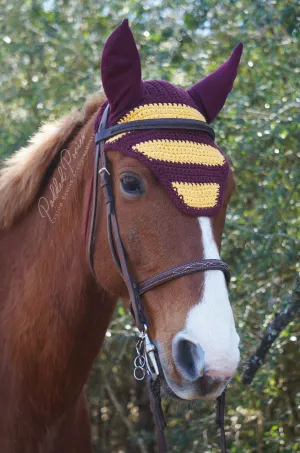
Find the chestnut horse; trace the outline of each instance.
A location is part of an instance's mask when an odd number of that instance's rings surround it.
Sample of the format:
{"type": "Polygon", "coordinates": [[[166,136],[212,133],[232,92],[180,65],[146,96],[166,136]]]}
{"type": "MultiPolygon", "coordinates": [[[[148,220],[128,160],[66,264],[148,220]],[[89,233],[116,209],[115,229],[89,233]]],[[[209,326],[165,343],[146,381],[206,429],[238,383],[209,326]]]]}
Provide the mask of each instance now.
{"type": "MultiPolygon", "coordinates": [[[[94,361],[101,347],[118,298],[129,304],[126,287],[112,258],[107,236],[105,205],[100,192],[97,207],[99,219],[95,240],[94,258],[95,278],[88,264],[85,236],[86,226],[90,224],[89,203],[93,172],[94,126],[106,98],[97,96],[88,101],[82,113],[74,112],[56,123],[43,126],[26,147],[14,154],[3,166],[0,176],[0,260],[1,270],[0,305],[0,453],[75,453],[92,451],[89,417],[83,389],[94,361]]],[[[187,276],[164,284],[146,293],[141,299],[150,322],[149,335],[158,349],[165,391],[184,400],[217,397],[237,370],[239,359],[238,340],[224,276],[221,271],[208,271],[187,276]],[[198,348],[203,354],[202,360],[193,350],[198,348]],[[177,348],[182,340],[185,345],[181,352],[177,348]],[[195,372],[190,373],[191,361],[195,372]]],[[[192,216],[179,209],[152,171],[138,159],[115,150],[108,150],[116,208],[121,236],[133,276],[139,281],[182,263],[205,258],[218,259],[227,205],[235,186],[232,170],[228,171],[218,211],[211,216],[192,216]]],[[[114,95],[119,106],[129,93],[134,93],[136,86],[136,52],[127,23],[123,23],[106,46],[106,58],[111,58],[108,73],[102,60],[102,76],[105,93],[114,113],[114,95]],[[121,66],[111,64],[118,51],[122,58],[121,66]]],[[[214,94],[221,99],[214,113],[205,105],[205,117],[209,123],[222,107],[232,86],[238,63],[235,55],[220,68],[225,86],[222,94],[218,70],[204,81],[208,98],[214,96],[213,84],[218,85],[214,94]]],[[[121,109],[132,109],[135,100],[121,109]]]]}

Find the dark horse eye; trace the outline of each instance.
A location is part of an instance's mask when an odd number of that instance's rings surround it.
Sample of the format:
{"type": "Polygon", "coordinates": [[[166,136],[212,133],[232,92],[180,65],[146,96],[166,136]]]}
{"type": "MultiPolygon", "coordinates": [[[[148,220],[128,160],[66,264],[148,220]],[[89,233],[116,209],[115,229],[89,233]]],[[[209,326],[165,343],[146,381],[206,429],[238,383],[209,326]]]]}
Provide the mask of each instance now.
{"type": "Polygon", "coordinates": [[[121,187],[124,192],[128,194],[139,195],[140,195],[144,194],[145,190],[143,184],[137,176],[133,174],[123,174],[120,179],[121,183],[121,187]]]}

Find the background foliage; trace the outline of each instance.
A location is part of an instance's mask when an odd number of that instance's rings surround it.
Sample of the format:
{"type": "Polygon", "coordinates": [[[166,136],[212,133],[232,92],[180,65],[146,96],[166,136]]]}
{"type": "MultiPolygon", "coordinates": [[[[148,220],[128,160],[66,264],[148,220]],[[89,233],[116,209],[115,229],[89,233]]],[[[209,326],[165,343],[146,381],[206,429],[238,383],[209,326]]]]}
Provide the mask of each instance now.
{"type": "MultiPolygon", "coordinates": [[[[0,1],[1,105],[0,157],[6,156],[21,146],[43,121],[57,117],[75,106],[81,106],[88,95],[100,89],[99,60],[105,40],[122,19],[129,17],[141,53],[144,78],[162,78],[183,86],[189,86],[223,62],[237,43],[242,40],[245,47],[238,79],[225,109],[215,124],[219,143],[232,160],[238,184],[228,215],[222,256],[232,267],[231,298],[239,331],[242,339],[242,369],[250,354],[258,344],[266,326],[276,310],[284,308],[292,291],[297,272],[297,259],[299,251],[299,161],[297,157],[299,138],[299,4],[297,0],[238,0],[145,0],[141,2],[133,0],[46,0],[0,1]]],[[[240,374],[230,386],[226,423],[231,453],[300,452],[300,379],[299,324],[295,321],[283,333],[250,388],[242,385],[240,374]]],[[[101,357],[96,362],[87,387],[92,417],[95,453],[155,452],[153,425],[144,384],[134,382],[132,374],[134,335],[130,319],[120,306],[108,333],[101,357]]],[[[214,421],[214,407],[203,403],[193,406],[175,406],[166,400],[165,405],[169,422],[167,432],[171,452],[218,452],[218,437],[214,421]]]]}

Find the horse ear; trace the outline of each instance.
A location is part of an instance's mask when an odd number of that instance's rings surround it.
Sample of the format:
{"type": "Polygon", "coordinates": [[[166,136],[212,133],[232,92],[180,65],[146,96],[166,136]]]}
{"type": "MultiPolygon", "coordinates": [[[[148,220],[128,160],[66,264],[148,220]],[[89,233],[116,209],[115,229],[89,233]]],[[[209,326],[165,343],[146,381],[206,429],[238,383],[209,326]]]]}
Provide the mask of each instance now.
{"type": "Polygon", "coordinates": [[[239,43],[235,48],[231,56],[225,63],[212,73],[189,89],[188,92],[197,104],[200,110],[205,116],[208,122],[211,123],[216,117],[223,107],[226,101],[228,95],[232,89],[234,81],[237,75],[238,67],[243,49],[243,44],[239,43]]]}
{"type": "Polygon", "coordinates": [[[138,103],[142,96],[143,92],[143,85],[141,75],[141,65],[139,53],[133,36],[128,24],[128,20],[124,20],[118,28],[111,34],[106,43],[103,51],[101,65],[101,72],[103,87],[110,106],[111,119],[116,117],[124,111],[132,107],[138,103]]]}

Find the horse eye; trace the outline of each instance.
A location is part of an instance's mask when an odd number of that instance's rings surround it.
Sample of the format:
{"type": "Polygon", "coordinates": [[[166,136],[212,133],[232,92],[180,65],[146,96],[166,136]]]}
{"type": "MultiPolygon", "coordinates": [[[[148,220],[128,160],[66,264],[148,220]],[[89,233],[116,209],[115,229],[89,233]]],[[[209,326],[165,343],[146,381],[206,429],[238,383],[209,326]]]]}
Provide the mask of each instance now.
{"type": "Polygon", "coordinates": [[[132,174],[125,174],[123,175],[122,175],[120,180],[122,189],[126,194],[140,195],[144,194],[145,190],[143,184],[138,177],[132,174]]]}

